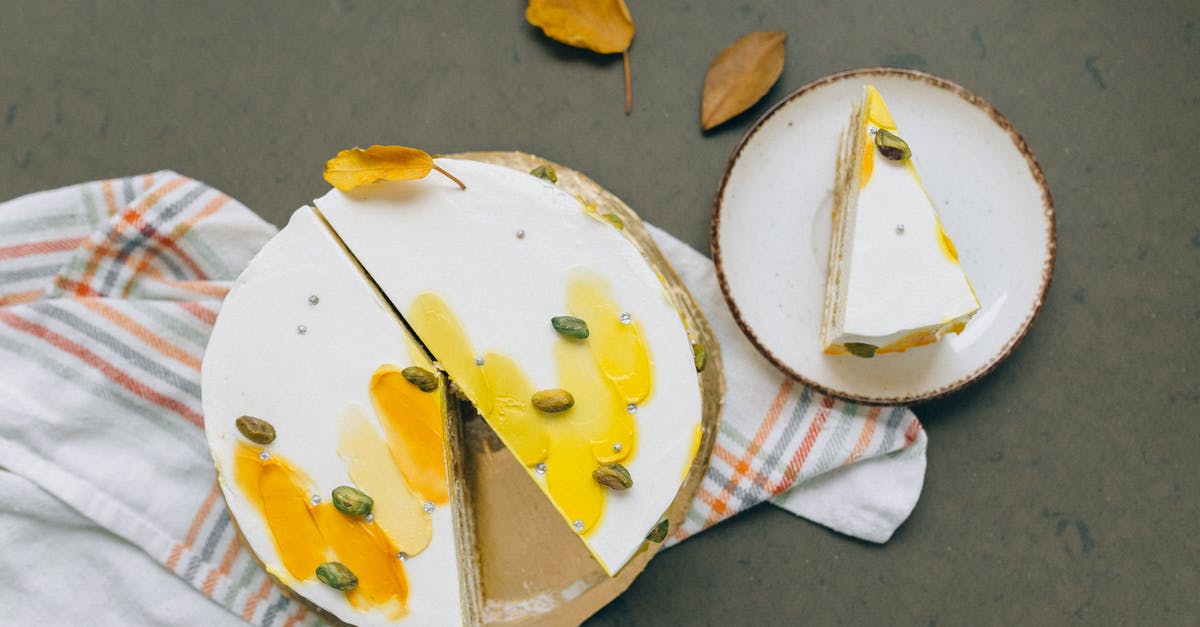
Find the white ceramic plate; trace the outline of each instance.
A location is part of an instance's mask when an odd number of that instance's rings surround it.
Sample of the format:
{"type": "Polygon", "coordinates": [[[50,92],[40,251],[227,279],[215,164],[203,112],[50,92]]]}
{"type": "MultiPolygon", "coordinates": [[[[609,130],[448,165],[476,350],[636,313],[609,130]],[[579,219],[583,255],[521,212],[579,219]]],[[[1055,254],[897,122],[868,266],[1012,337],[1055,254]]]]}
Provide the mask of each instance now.
{"type": "Polygon", "coordinates": [[[749,338],[769,360],[794,377],[837,396],[872,403],[909,403],[948,394],[985,375],[1012,351],[1038,314],[1051,278],[1055,252],[1054,216],[1051,198],[1040,168],[1019,133],[990,104],[958,85],[921,72],[874,67],[835,74],[799,88],[763,115],[741,140],[731,158],[717,196],[713,220],[712,247],[721,287],[735,318],[749,338]],[[983,305],[961,336],[951,335],[933,345],[867,359],[823,354],[819,342],[831,223],[833,181],[839,133],[866,83],[877,85],[905,139],[913,149],[913,159],[983,305]]]}

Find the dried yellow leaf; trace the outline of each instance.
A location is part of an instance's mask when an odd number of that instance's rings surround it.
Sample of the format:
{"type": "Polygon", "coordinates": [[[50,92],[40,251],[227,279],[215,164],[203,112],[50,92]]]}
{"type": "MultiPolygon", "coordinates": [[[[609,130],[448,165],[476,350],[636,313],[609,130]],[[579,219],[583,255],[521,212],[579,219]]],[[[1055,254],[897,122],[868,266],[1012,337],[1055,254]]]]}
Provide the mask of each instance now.
{"type": "Polygon", "coordinates": [[[529,23],[542,29],[547,36],[568,45],[587,49],[604,54],[625,52],[630,46],[635,30],[630,14],[623,0],[529,0],[525,16],[529,23]]]}
{"type": "Polygon", "coordinates": [[[434,167],[433,160],[430,155],[418,149],[400,146],[389,146],[375,145],[366,149],[356,148],[341,151],[325,164],[324,179],[340,191],[349,191],[361,186],[379,181],[395,181],[420,179],[426,177],[434,167]]]}
{"type": "Polygon", "coordinates": [[[548,37],[573,47],[584,48],[603,54],[622,53],[625,94],[625,114],[630,115],[632,107],[632,88],[629,50],[635,30],[631,16],[623,0],[529,0],[526,12],[526,20],[532,25],[541,28],[548,37]]]}
{"type": "Polygon", "coordinates": [[[762,31],[752,33],[743,37],[717,55],[710,65],[705,78],[702,99],[701,124],[705,131],[721,124],[752,106],[767,93],[780,76],[785,62],[784,45],[788,35],[782,31],[762,31]]]}

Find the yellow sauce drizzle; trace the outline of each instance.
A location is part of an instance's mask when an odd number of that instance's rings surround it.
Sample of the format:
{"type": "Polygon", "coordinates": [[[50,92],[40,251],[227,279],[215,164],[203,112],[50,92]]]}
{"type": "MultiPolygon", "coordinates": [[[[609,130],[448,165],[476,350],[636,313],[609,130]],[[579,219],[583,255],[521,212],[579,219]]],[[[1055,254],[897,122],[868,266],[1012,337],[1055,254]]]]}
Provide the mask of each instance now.
{"type": "Polygon", "coordinates": [[[448,487],[445,462],[443,413],[440,394],[423,392],[404,378],[399,367],[386,364],[377,369],[370,380],[370,395],[376,412],[387,436],[388,448],[395,463],[407,481],[408,486],[425,499],[438,503],[448,502],[448,487]]]}
{"type": "Polygon", "coordinates": [[[700,446],[703,433],[701,422],[694,425],[691,443],[689,449],[690,453],[687,458],[687,462],[684,466],[681,473],[681,479],[686,478],[690,470],[700,446]]]}
{"type": "Polygon", "coordinates": [[[355,608],[383,610],[393,619],[404,614],[407,595],[407,583],[402,564],[397,557],[398,550],[378,524],[365,522],[361,517],[348,516],[338,511],[327,501],[315,507],[310,502],[310,480],[277,453],[264,460],[258,457],[260,451],[240,442],[234,452],[234,479],[243,496],[262,514],[285,569],[296,580],[315,580],[317,566],[334,558],[346,565],[358,578],[358,586],[347,593],[347,599],[355,608]]]}
{"type": "Polygon", "coordinates": [[[382,435],[364,409],[355,404],[344,409],[338,420],[338,454],[347,465],[347,472],[356,487],[372,497],[374,519],[398,550],[414,557],[427,547],[432,537],[432,518],[423,511],[422,497],[411,490],[396,464],[382,435]]]}
{"type": "Polygon", "coordinates": [[[493,397],[492,412],[485,417],[490,425],[503,437],[507,447],[527,467],[545,461],[548,455],[549,437],[545,427],[545,417],[530,404],[530,398],[536,390],[515,362],[506,356],[495,353],[487,353],[484,358],[483,370],[485,379],[493,397]]]}
{"type": "Polygon", "coordinates": [[[544,461],[547,468],[543,478],[546,491],[562,515],[571,523],[582,522],[585,536],[598,525],[608,491],[590,476],[600,462],[625,462],[637,448],[635,420],[625,407],[631,403],[644,403],[652,391],[653,367],[639,321],[623,324],[620,319],[623,310],[610,299],[608,287],[599,277],[584,276],[572,281],[567,292],[568,312],[587,321],[590,337],[582,341],[559,338],[553,343],[558,375],[557,386],[572,392],[576,406],[560,414],[545,414],[532,407],[531,396],[538,389],[510,357],[492,352],[483,355],[482,367],[475,362],[477,352],[450,307],[434,293],[419,295],[406,318],[508,448],[528,469],[544,461]]]}
{"type": "Polygon", "coordinates": [[[568,288],[567,303],[570,313],[586,321],[591,335],[586,342],[604,375],[614,384],[626,403],[642,403],[650,395],[652,383],[652,363],[644,341],[640,322],[634,317],[629,324],[621,323],[622,309],[611,299],[607,283],[598,276],[581,273],[572,280],[568,288]]]}
{"type": "Polygon", "coordinates": [[[259,489],[264,509],[264,518],[271,532],[281,559],[291,575],[300,580],[315,576],[316,568],[325,561],[325,553],[321,535],[309,511],[309,492],[294,482],[294,475],[282,464],[271,459],[261,465],[259,480],[259,489]]]}
{"type": "Polygon", "coordinates": [[[360,517],[344,514],[327,502],[313,509],[313,516],[324,539],[332,548],[337,560],[347,566],[358,577],[358,585],[347,593],[347,599],[356,609],[380,609],[394,619],[403,615],[408,588],[402,562],[398,559],[396,547],[391,544],[382,529],[375,523],[367,523],[360,517]]]}
{"type": "Polygon", "coordinates": [[[866,86],[866,95],[867,119],[876,126],[890,130],[896,130],[896,125],[887,107],[877,89],[871,85],[866,86]]]}
{"type": "Polygon", "coordinates": [[[864,140],[864,144],[859,187],[864,188],[869,182],[873,172],[873,167],[875,147],[872,139],[869,133],[864,129],[863,136],[864,140]]]}
{"type": "Polygon", "coordinates": [[[467,334],[444,300],[434,293],[423,293],[415,298],[405,317],[416,333],[437,357],[443,368],[449,373],[459,388],[474,405],[477,411],[485,417],[491,413],[492,397],[481,368],[475,362],[476,357],[467,334]]]}

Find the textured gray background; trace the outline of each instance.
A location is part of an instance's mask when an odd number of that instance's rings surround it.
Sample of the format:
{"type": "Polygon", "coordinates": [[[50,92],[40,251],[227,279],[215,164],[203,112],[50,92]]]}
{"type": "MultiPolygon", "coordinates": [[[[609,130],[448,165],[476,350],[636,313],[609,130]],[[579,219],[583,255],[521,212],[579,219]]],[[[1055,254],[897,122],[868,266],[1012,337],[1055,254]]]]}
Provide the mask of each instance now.
{"type": "Polygon", "coordinates": [[[809,80],[846,68],[884,64],[923,69],[959,82],[989,100],[1023,132],[1045,169],[1057,205],[1059,246],[1056,274],[1045,310],[1024,344],[990,377],[948,399],[916,408],[932,439],[925,492],[912,518],[885,547],[856,542],[764,505],[659,556],[629,592],[595,617],[597,625],[710,624],[1196,624],[1200,619],[1200,358],[1200,185],[1195,168],[1200,157],[1199,4],[1194,2],[939,2],[628,0],[639,31],[633,49],[635,111],[623,116],[619,57],[602,58],[549,42],[524,23],[520,0],[343,2],[254,2],[244,6],[175,2],[0,2],[0,198],[86,180],[169,168],[205,180],[279,224],[295,207],[322,192],[321,163],[339,149],[357,144],[402,143],[437,152],[521,148],[586,171],[648,218],[706,252],[712,197],[731,148],[766,105],[809,80]],[[765,102],[706,137],[698,128],[699,94],[706,66],[717,52],[747,31],[778,28],[789,32],[786,69],[765,102]]]}

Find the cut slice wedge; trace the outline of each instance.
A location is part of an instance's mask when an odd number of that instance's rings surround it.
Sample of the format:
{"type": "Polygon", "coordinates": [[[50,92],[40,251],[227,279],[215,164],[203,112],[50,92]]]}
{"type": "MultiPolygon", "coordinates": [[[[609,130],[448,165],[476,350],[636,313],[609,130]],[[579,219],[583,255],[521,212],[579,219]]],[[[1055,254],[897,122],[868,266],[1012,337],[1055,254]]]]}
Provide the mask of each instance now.
{"type": "Polygon", "coordinates": [[[821,342],[826,353],[868,357],[932,343],[949,332],[959,333],[981,307],[958,259],[958,254],[922,185],[908,147],[877,89],[866,85],[861,103],[855,105],[843,135],[834,191],[834,213],[821,342]]]}

